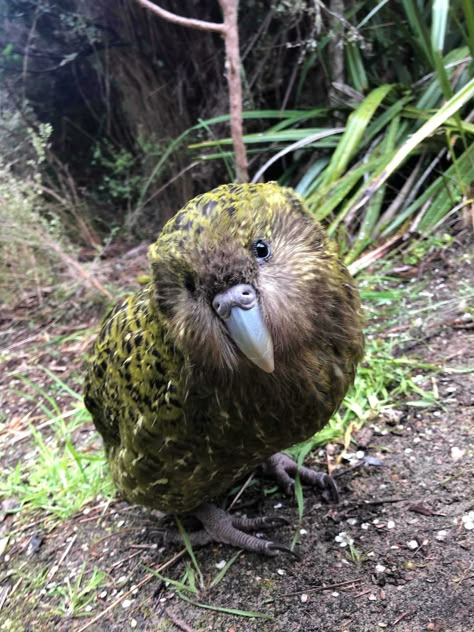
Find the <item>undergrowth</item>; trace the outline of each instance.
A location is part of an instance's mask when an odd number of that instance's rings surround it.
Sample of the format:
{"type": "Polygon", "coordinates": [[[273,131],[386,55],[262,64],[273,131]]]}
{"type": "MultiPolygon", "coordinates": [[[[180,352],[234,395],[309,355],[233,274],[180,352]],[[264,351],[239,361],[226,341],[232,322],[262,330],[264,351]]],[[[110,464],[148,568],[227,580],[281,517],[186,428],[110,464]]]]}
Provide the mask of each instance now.
{"type": "Polygon", "coordinates": [[[15,165],[0,163],[0,225],[2,226],[0,240],[0,305],[20,301],[23,292],[37,293],[40,298],[44,286],[48,287],[60,279],[60,269],[61,253],[71,249],[57,216],[42,214],[44,204],[42,200],[42,184],[40,170],[51,129],[50,125],[41,125],[37,134],[30,130],[30,145],[34,156],[27,161],[22,175],[17,175],[15,165]]]}

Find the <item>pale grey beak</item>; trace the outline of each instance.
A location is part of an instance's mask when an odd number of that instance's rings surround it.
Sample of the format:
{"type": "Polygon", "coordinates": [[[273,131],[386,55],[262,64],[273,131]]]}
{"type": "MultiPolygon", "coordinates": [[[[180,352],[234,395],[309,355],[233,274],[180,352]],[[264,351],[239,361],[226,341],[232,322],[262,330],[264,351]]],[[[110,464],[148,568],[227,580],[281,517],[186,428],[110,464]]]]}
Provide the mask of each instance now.
{"type": "Polygon", "coordinates": [[[269,373],[274,371],[274,356],[272,339],[262,315],[255,288],[247,284],[240,284],[229,288],[215,296],[212,305],[217,314],[223,319],[231,337],[240,350],[256,365],[263,370],[269,373]]]}

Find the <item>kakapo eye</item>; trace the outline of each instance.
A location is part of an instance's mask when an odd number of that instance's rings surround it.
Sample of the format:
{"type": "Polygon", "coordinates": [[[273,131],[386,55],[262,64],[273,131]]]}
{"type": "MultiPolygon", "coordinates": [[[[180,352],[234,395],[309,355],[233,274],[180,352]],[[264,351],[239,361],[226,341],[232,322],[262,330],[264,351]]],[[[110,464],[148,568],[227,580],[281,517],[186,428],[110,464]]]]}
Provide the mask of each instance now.
{"type": "Polygon", "coordinates": [[[260,262],[269,260],[271,256],[271,249],[269,244],[265,240],[259,239],[252,242],[252,251],[257,260],[260,262]]]}

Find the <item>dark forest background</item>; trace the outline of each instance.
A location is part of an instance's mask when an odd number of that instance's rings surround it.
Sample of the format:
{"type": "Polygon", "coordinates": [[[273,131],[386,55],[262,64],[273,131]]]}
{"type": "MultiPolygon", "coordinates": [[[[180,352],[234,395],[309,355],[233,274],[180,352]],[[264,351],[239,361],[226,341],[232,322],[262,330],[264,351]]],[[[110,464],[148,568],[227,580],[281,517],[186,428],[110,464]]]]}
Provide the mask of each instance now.
{"type": "MultiPolygon", "coordinates": [[[[192,196],[235,177],[228,119],[228,95],[221,35],[185,28],[164,21],[132,0],[42,0],[38,1],[0,0],[0,144],[5,192],[4,223],[8,230],[2,244],[2,265],[8,267],[13,243],[41,268],[41,261],[53,252],[50,242],[46,253],[40,251],[46,234],[59,248],[87,261],[119,238],[122,244],[153,239],[162,224],[192,196]],[[38,227],[25,241],[25,224],[38,227]]],[[[474,44],[474,12],[469,1],[442,3],[402,0],[377,3],[363,0],[297,1],[244,0],[240,3],[239,22],[245,136],[251,177],[273,157],[263,176],[297,188],[306,198],[311,209],[340,241],[351,262],[373,244],[383,243],[406,232],[427,234],[445,218],[466,221],[474,172],[472,150],[472,55],[474,44]],[[453,115],[435,125],[435,133],[422,138],[362,211],[348,206],[418,130],[446,104],[460,97],[453,115]]],[[[222,19],[218,2],[164,1],[160,5],[185,16],[218,22],[222,19]]]]}

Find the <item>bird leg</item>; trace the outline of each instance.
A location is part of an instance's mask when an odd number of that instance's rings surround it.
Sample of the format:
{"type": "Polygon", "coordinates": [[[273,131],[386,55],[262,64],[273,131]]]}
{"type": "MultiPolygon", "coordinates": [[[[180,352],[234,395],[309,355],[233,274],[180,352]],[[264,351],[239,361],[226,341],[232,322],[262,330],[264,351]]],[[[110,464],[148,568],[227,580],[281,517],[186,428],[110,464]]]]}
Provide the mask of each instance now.
{"type": "MultiPolygon", "coordinates": [[[[250,535],[249,532],[271,529],[289,523],[284,517],[262,517],[250,518],[238,516],[233,516],[209,503],[203,503],[192,514],[199,519],[204,528],[194,531],[187,532],[188,539],[193,547],[205,546],[213,542],[219,542],[270,556],[276,555],[278,551],[290,553],[298,557],[298,555],[286,546],[250,535]]],[[[160,530],[163,545],[181,544],[183,540],[180,533],[176,530],[160,530]]]]}
{"type": "MultiPolygon", "coordinates": [[[[278,543],[251,535],[251,531],[259,531],[274,528],[288,523],[284,517],[262,517],[250,518],[238,516],[233,516],[211,503],[203,503],[191,513],[201,522],[203,529],[187,533],[192,546],[204,546],[213,542],[217,542],[230,545],[253,552],[273,556],[280,551],[290,553],[298,557],[290,548],[278,543]]],[[[277,453],[268,459],[262,467],[264,474],[272,477],[287,495],[293,495],[295,488],[295,478],[298,473],[302,483],[322,490],[325,499],[335,503],[339,502],[339,497],[336,485],[332,477],[325,473],[318,472],[303,466],[298,467],[297,463],[284,453],[277,453]]],[[[168,543],[182,540],[177,532],[167,534],[166,539],[168,543]]]]}
{"type": "Polygon", "coordinates": [[[284,453],[277,453],[265,461],[263,468],[264,474],[270,476],[275,479],[279,487],[288,495],[294,495],[295,487],[295,478],[298,472],[302,484],[308,485],[322,490],[324,499],[335,503],[339,502],[339,496],[336,484],[331,476],[325,473],[315,471],[309,468],[302,466],[298,467],[297,463],[284,453]]]}
{"type": "Polygon", "coordinates": [[[293,553],[288,547],[272,541],[252,536],[249,532],[257,530],[268,529],[287,523],[284,518],[273,518],[263,517],[251,518],[232,516],[223,510],[210,503],[202,503],[193,513],[203,525],[203,530],[189,534],[191,543],[197,545],[203,545],[213,541],[227,544],[253,552],[273,556],[279,551],[293,553]]]}

